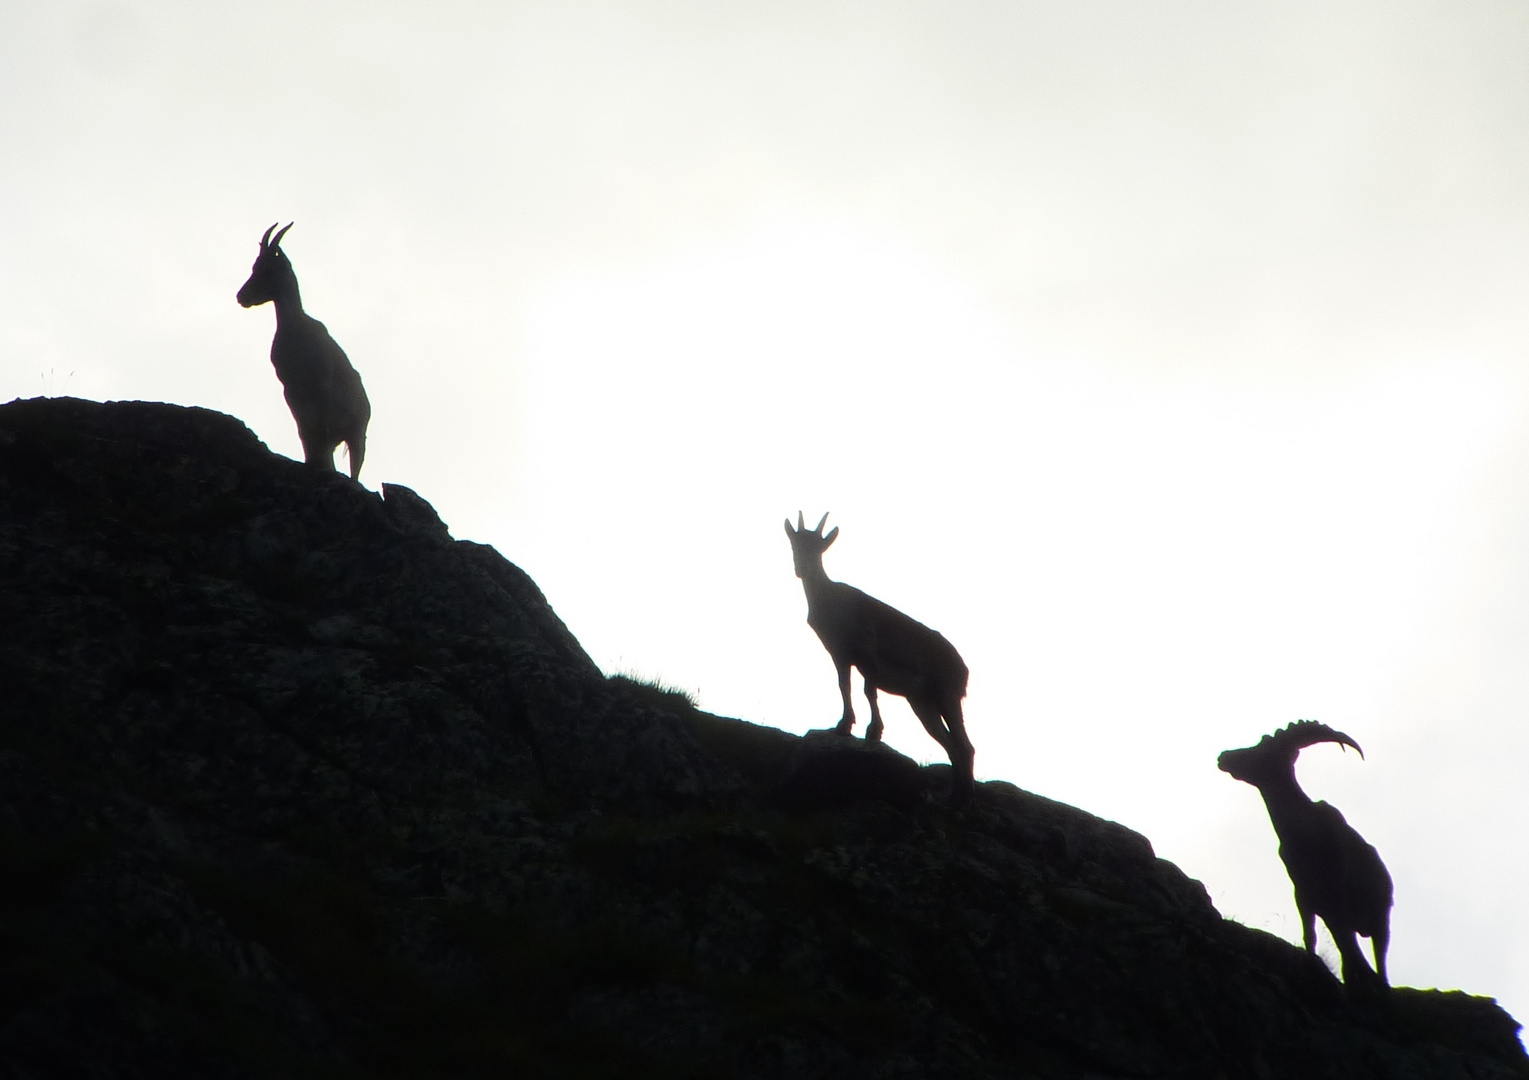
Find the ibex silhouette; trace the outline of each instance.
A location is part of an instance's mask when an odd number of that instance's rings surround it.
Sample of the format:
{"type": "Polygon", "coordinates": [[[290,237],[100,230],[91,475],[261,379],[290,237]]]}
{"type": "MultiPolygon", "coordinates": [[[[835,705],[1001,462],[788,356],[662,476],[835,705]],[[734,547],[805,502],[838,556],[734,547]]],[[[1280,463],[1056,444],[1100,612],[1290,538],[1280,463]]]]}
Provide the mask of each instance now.
{"type": "Polygon", "coordinates": [[[801,579],[808,604],[808,622],[830,654],[837,670],[844,712],[835,730],[849,736],[855,721],[851,700],[850,668],[860,669],[872,719],[865,738],[880,740],[884,727],[877,700],[877,689],[905,697],[929,734],[943,747],[954,769],[951,800],[964,803],[973,789],[974,750],[965,731],[962,706],[968,683],[968,668],[953,646],[940,634],[852,586],[828,579],[822,564],[822,554],[838,537],[838,527],[823,535],[826,513],[814,530],[806,530],[801,512],[794,530],[787,518],[784,526],[791,543],[796,575],[801,579]]]}
{"type": "Polygon", "coordinates": [[[291,227],[290,223],[272,237],[275,224],[266,230],[250,276],[237,293],[237,301],[246,308],[274,301],[277,323],[271,347],[271,360],[284,389],[284,396],[295,419],[308,466],[334,471],[333,451],[343,442],[348,450],[351,479],[357,479],[364,459],[371,408],[358,373],[322,323],[303,311],[296,274],[279,243],[291,227]]]}
{"type": "Polygon", "coordinates": [[[1318,722],[1303,719],[1263,738],[1255,746],[1223,752],[1218,759],[1219,769],[1259,789],[1280,842],[1279,853],[1293,884],[1307,951],[1315,952],[1315,917],[1321,915],[1340,951],[1344,983],[1379,977],[1381,985],[1388,985],[1385,961],[1393,896],[1393,882],[1379,855],[1347,822],[1337,809],[1322,801],[1313,802],[1299,787],[1293,770],[1300,749],[1319,742],[1334,742],[1364,752],[1353,739],[1318,722]],[[1355,935],[1371,938],[1376,970],[1370,970],[1355,935]]]}

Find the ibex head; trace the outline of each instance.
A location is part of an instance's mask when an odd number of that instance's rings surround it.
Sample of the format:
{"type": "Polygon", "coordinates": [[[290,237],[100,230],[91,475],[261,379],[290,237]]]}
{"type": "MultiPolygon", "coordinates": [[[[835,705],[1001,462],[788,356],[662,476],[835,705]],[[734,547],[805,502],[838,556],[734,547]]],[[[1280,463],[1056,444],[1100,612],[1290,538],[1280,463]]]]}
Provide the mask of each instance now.
{"type": "Polygon", "coordinates": [[[804,570],[809,567],[821,568],[821,558],[823,551],[834,542],[839,531],[836,525],[825,537],[822,531],[828,515],[826,511],[815,528],[811,530],[806,529],[801,511],[799,511],[797,526],[793,529],[788,519],[783,523],[792,547],[795,573],[800,578],[804,577],[804,570]]]}
{"type": "Polygon", "coordinates": [[[1270,735],[1266,735],[1254,746],[1222,752],[1218,759],[1218,767],[1236,779],[1258,786],[1267,781],[1290,774],[1300,749],[1321,742],[1333,742],[1354,748],[1363,758],[1363,751],[1352,738],[1321,723],[1310,720],[1300,720],[1270,735]]]}
{"type": "Polygon", "coordinates": [[[285,292],[295,288],[296,283],[295,274],[287,257],[279,245],[292,223],[282,228],[272,239],[272,232],[277,228],[275,223],[265,231],[260,242],[260,250],[249,278],[239,290],[236,297],[241,306],[247,308],[275,300],[285,292]]]}

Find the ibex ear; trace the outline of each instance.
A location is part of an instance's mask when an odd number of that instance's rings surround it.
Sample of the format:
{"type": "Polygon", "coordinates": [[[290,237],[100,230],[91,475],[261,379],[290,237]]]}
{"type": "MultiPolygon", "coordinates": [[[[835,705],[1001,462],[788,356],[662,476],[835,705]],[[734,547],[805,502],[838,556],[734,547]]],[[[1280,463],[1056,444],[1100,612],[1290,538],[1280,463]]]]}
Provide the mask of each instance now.
{"type": "Polygon", "coordinates": [[[788,518],[784,520],[784,526],[787,536],[794,539],[796,533],[791,524],[788,518]]]}
{"type": "Polygon", "coordinates": [[[823,544],[824,550],[828,546],[832,544],[839,532],[839,528],[836,526],[824,537],[823,544]]]}

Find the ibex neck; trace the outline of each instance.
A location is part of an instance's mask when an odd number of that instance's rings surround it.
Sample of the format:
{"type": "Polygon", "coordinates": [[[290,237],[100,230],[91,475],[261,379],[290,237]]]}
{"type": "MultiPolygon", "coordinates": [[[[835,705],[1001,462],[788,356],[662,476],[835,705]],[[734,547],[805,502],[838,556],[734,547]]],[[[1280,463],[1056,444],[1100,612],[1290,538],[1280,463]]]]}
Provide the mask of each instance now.
{"type": "Polygon", "coordinates": [[[273,298],[278,324],[288,320],[298,320],[304,313],[297,282],[294,276],[289,283],[284,283],[273,298]]]}
{"type": "Polygon", "coordinates": [[[810,607],[814,602],[816,598],[826,593],[833,584],[820,564],[808,566],[804,568],[801,579],[810,607]]]}
{"type": "Polygon", "coordinates": [[[1283,832],[1283,827],[1298,820],[1313,805],[1312,801],[1299,787],[1292,772],[1290,777],[1266,783],[1259,787],[1276,832],[1283,832]]]}

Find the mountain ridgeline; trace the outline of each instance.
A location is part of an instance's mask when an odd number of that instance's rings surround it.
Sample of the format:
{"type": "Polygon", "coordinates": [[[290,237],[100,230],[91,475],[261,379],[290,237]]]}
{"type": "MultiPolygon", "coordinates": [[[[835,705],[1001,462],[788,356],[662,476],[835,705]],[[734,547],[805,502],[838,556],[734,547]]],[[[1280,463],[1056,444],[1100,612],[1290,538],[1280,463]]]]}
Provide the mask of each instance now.
{"type": "Polygon", "coordinates": [[[490,547],[453,539],[427,501],[402,486],[373,491],[270,453],[237,419],[197,408],[55,399],[0,405],[0,1079],[338,1077],[990,1078],[1430,1078],[1529,1078],[1516,1022],[1486,997],[1402,988],[1356,996],[1303,949],[1221,918],[1202,889],[1127,828],[999,782],[977,783],[963,806],[949,805],[950,767],[920,767],[882,745],[822,733],[803,737],[698,711],[679,695],[602,675],[529,578],[490,547]]]}

